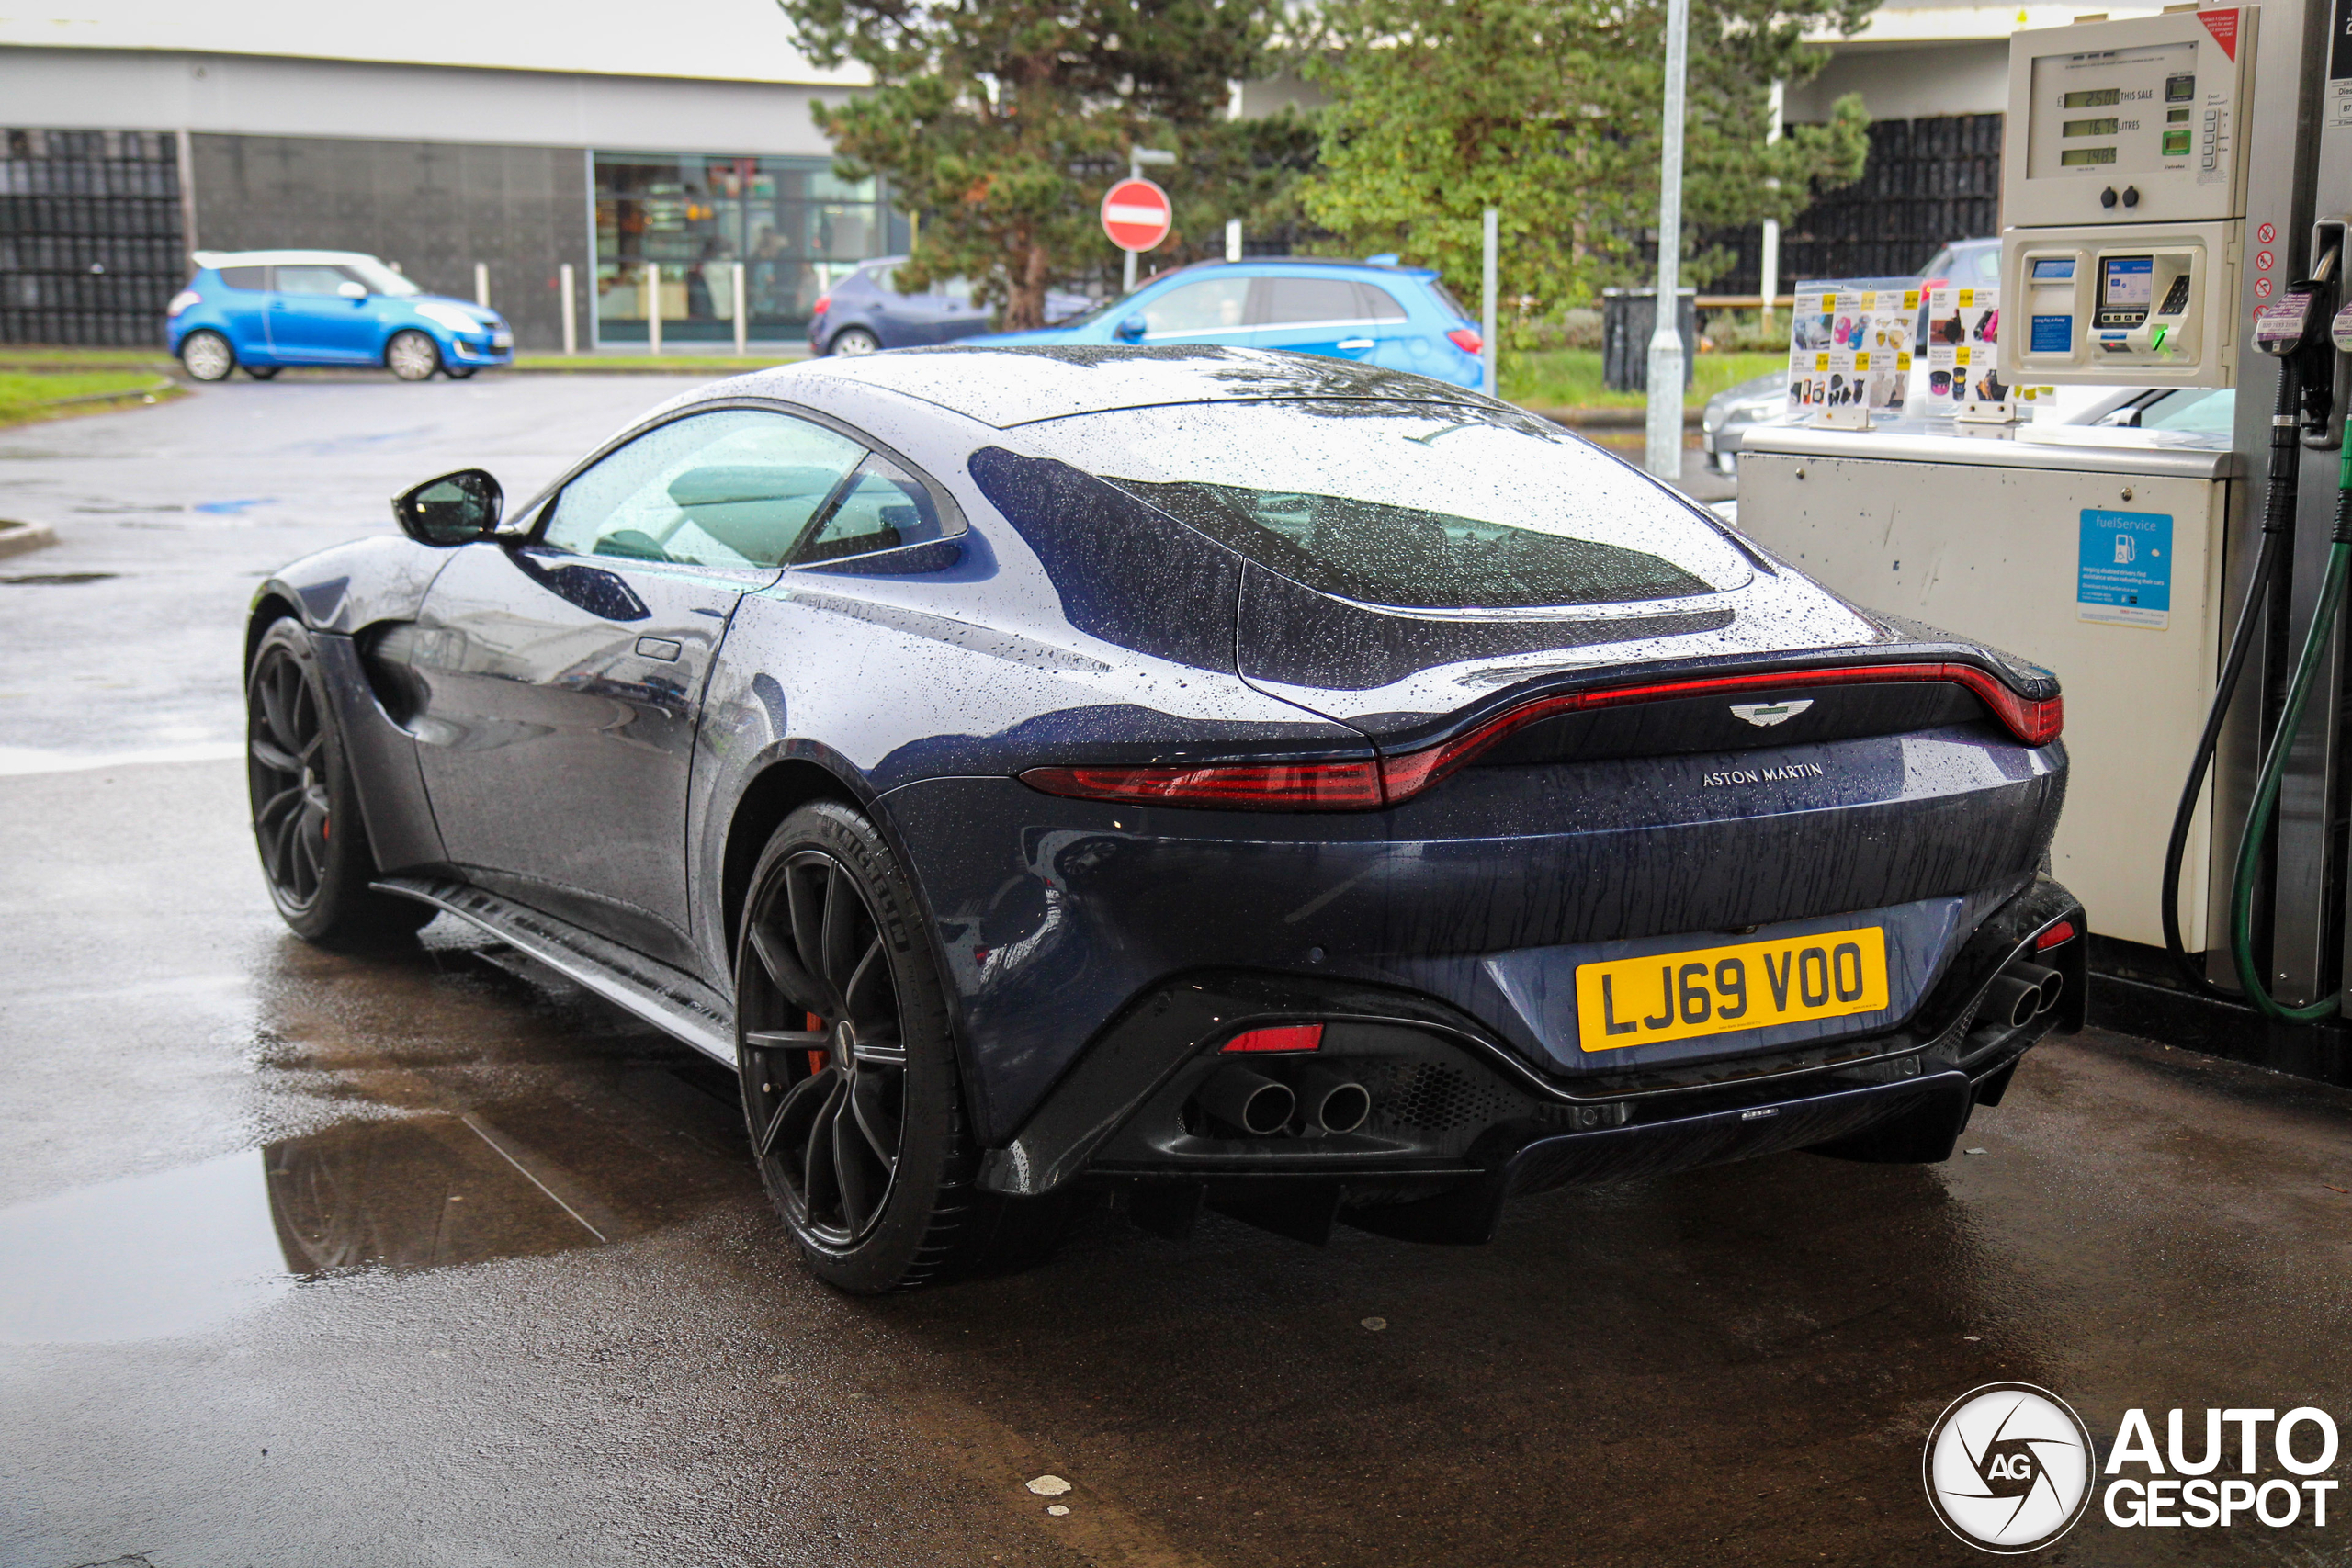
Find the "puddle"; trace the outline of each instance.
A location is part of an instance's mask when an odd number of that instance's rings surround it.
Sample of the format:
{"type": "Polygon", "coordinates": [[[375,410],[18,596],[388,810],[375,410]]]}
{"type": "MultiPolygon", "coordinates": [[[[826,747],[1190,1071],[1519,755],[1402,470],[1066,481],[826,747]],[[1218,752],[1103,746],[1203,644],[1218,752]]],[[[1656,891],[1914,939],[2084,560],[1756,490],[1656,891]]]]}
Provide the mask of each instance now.
{"type": "Polygon", "coordinates": [[[139,1340],[209,1328],[273,1299],[291,1286],[271,1212],[261,1152],[250,1150],[182,1169],[119,1180],[0,1211],[0,1342],[18,1344],[139,1340]]]}
{"type": "Polygon", "coordinates": [[[269,1207],[288,1269],[305,1277],[368,1266],[401,1270],[478,1263],[499,1258],[546,1254],[616,1240],[639,1228],[614,1213],[555,1162],[476,1115],[435,1114],[390,1122],[359,1123],[272,1145],[263,1151],[269,1207]]]}
{"type": "Polygon", "coordinates": [[[206,1331],[277,1298],[299,1281],[353,1269],[422,1269],[560,1252],[611,1242],[646,1228],[608,1209],[577,1177],[534,1146],[476,1113],[436,1113],[351,1124],[166,1172],[126,1179],[0,1211],[0,1344],[45,1344],[135,1341],[206,1331]]]}

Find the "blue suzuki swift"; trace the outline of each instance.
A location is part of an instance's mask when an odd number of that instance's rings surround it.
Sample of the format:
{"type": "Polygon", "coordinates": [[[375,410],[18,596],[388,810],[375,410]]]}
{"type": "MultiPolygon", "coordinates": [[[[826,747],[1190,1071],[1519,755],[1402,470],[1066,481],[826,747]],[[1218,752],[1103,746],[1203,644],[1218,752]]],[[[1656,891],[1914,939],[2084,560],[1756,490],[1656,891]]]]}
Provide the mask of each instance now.
{"type": "Polygon", "coordinates": [[[439,371],[460,380],[483,367],[511,364],[514,336],[503,316],[483,306],[426,293],[378,258],[358,253],[283,250],[196,254],[199,273],[167,305],[168,345],[195,380],[220,381],[242,366],[255,379],[267,379],[286,366],[381,365],[403,380],[423,381],[439,371]]]}
{"type": "Polygon", "coordinates": [[[1288,351],[1351,360],[1475,389],[1482,385],[1479,329],[1430,270],[1374,264],[1283,258],[1236,263],[1204,263],[1170,272],[1087,316],[1057,327],[965,339],[976,346],[1067,344],[1201,344],[1288,351]]]}

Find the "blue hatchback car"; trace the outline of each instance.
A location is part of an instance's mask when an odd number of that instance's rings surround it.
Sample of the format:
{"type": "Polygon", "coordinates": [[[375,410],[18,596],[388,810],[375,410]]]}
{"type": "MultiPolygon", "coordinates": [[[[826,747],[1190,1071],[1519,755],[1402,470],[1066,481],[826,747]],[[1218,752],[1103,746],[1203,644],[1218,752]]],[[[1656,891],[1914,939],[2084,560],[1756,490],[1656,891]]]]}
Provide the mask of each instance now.
{"type": "Polygon", "coordinates": [[[1195,344],[1288,351],[1351,360],[1475,389],[1481,385],[1480,333],[1466,310],[1446,291],[1435,271],[1385,265],[1285,258],[1195,265],[1170,272],[1091,314],[1058,327],[965,339],[976,346],[1195,344]]]}
{"type": "Polygon", "coordinates": [[[513,361],[513,333],[503,315],[468,301],[429,295],[378,258],[361,253],[282,250],[196,254],[199,272],[167,305],[167,344],[196,380],[219,382],[242,367],[255,379],[267,379],[286,366],[383,365],[402,380],[423,381],[440,370],[457,380],[513,361]]]}

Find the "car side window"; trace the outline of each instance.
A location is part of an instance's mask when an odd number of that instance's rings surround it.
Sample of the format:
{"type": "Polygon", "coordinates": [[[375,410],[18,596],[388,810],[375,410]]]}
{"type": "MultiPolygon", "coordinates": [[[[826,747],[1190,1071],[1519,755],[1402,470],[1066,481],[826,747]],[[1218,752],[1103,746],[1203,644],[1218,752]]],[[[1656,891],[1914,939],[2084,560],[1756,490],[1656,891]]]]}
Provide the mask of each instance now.
{"type": "Polygon", "coordinates": [[[921,481],[878,454],[868,454],[852,483],[822,524],[793,557],[795,565],[809,564],[930,542],[944,536],[944,531],[934,502],[921,481]]]}
{"type": "Polygon", "coordinates": [[[1402,322],[1408,319],[1407,311],[1398,300],[1383,287],[1360,282],[1354,285],[1362,319],[1381,322],[1402,322]]]}
{"type": "Polygon", "coordinates": [[[261,265],[221,267],[218,274],[224,286],[232,289],[251,291],[265,291],[267,288],[266,268],[261,265]]]}
{"type": "Polygon", "coordinates": [[[336,295],[347,278],[340,269],[331,265],[279,265],[275,269],[275,288],[277,292],[305,295],[336,295]]]}
{"type": "Polygon", "coordinates": [[[1269,280],[1265,320],[1270,326],[1363,321],[1370,300],[1359,300],[1358,285],[1345,278],[1278,276],[1269,280]]]}
{"type": "Polygon", "coordinates": [[[1146,304],[1142,308],[1148,335],[1186,333],[1242,328],[1247,322],[1247,308],[1250,279],[1227,276],[1203,280],[1180,287],[1146,304]]]}
{"type": "Polygon", "coordinates": [[[557,497],[541,536],[542,544],[574,554],[718,567],[780,567],[811,521],[866,454],[861,444],[814,423],[774,412],[738,409],[690,415],[647,432],[574,478],[557,497]]]}

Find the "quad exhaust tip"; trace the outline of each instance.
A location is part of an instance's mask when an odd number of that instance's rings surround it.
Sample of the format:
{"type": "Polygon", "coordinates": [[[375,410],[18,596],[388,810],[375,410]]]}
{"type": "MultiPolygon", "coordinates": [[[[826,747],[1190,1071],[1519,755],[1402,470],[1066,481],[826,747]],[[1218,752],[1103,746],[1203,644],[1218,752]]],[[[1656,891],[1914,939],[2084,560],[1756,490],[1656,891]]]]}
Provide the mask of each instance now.
{"type": "Polygon", "coordinates": [[[1368,1089],[1336,1068],[1311,1065],[1295,1071],[1294,1083],[1286,1083],[1237,1064],[1221,1066],[1196,1096],[1199,1106],[1223,1125],[1253,1137],[1271,1137],[1293,1129],[1295,1122],[1303,1134],[1333,1135],[1353,1133],[1366,1122],[1373,1107],[1368,1089]]]}
{"type": "Polygon", "coordinates": [[[1249,1068],[1232,1065],[1219,1069],[1201,1089],[1198,1099],[1202,1108],[1217,1120],[1250,1135],[1262,1137],[1277,1134],[1288,1125],[1296,1109],[1296,1096],[1288,1086],[1249,1068]]]}
{"type": "Polygon", "coordinates": [[[1985,1011],[1988,1016],[2006,1021],[2010,1027],[2021,1027],[2037,1016],[2055,1006],[2063,990],[2064,977],[2058,971],[2025,961],[2012,964],[1994,979],[1986,993],[1985,1011]]]}
{"type": "Polygon", "coordinates": [[[1343,1134],[1359,1129],[1368,1117],[1372,1107],[1371,1094],[1363,1086],[1334,1069],[1314,1066],[1300,1072],[1297,1090],[1305,1110],[1307,1125],[1327,1134],[1343,1134]]]}

